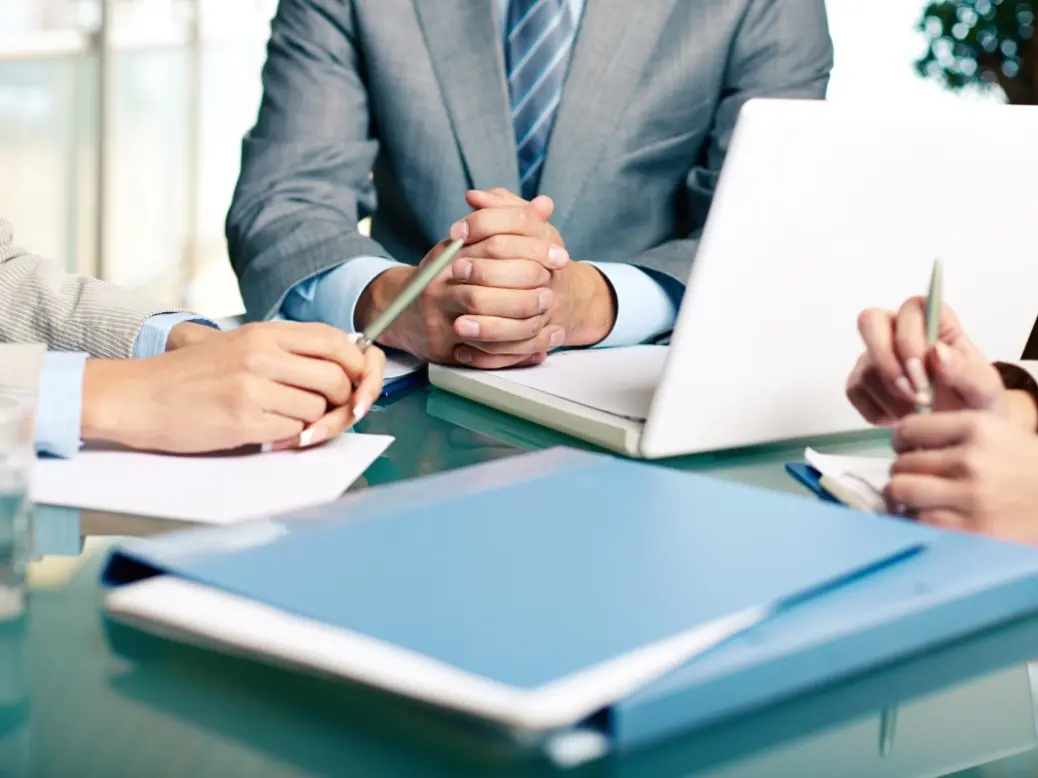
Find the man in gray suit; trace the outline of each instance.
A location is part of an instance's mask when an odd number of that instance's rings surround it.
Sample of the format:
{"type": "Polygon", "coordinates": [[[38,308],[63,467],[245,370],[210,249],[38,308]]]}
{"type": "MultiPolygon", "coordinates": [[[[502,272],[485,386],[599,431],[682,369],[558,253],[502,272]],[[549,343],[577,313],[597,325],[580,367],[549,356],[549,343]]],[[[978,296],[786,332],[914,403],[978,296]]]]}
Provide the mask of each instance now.
{"type": "Polygon", "coordinates": [[[381,340],[427,359],[489,368],[537,362],[554,346],[624,345],[653,340],[670,330],[740,106],[752,97],[824,98],[833,56],[823,0],[350,0],[281,0],[272,28],[259,120],[243,141],[242,171],[226,226],[231,255],[250,317],[324,321],[353,332],[377,315],[445,235],[466,236],[467,246],[451,269],[381,340]],[[357,231],[358,220],[373,215],[371,238],[357,231]]]}
{"type": "Polygon", "coordinates": [[[34,255],[14,245],[10,224],[0,217],[0,388],[36,396],[36,449],[61,456],[74,454],[82,439],[109,441],[143,449],[191,452],[227,449],[249,444],[310,445],[339,434],[377,399],[382,381],[383,355],[375,348],[362,353],[345,334],[329,326],[276,322],[220,333],[211,322],[191,314],[171,310],[107,284],[67,273],[58,263],[34,255]]]}

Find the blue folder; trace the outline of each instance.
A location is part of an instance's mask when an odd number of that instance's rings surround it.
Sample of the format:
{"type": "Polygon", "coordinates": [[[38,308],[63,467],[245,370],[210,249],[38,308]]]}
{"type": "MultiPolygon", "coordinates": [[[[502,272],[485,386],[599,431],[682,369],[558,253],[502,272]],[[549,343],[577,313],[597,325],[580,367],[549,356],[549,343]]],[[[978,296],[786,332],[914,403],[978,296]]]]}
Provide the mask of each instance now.
{"type": "Polygon", "coordinates": [[[557,449],[346,496],[330,506],[271,521],[191,531],[127,543],[111,552],[103,571],[105,585],[116,588],[143,581],[183,579],[415,652],[462,671],[525,691],[743,608],[766,603],[780,605],[772,618],[609,705],[609,715],[588,719],[617,750],[635,747],[688,728],[700,727],[1038,609],[1038,552],[980,539],[948,534],[892,518],[865,515],[810,500],[604,456],[557,449]]]}
{"type": "Polygon", "coordinates": [[[787,473],[802,485],[821,499],[827,502],[839,503],[840,501],[828,492],[821,484],[821,473],[811,465],[804,462],[788,463],[785,466],[787,473]]]}

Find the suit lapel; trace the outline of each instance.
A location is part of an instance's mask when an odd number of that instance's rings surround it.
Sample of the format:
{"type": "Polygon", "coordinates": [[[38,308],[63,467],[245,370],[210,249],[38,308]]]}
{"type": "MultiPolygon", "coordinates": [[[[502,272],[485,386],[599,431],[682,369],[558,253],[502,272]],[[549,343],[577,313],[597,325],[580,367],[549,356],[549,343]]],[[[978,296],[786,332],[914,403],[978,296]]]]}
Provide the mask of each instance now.
{"type": "Polygon", "coordinates": [[[539,191],[554,197],[556,210],[552,220],[559,228],[569,215],[582,188],[623,114],[623,107],[639,82],[677,0],[645,0],[635,10],[633,5],[598,2],[586,3],[561,101],[549,144],[539,191]]]}
{"type": "Polygon", "coordinates": [[[491,0],[413,0],[417,15],[472,186],[481,189],[504,187],[516,192],[519,186],[516,147],[505,81],[502,48],[491,0]]]}

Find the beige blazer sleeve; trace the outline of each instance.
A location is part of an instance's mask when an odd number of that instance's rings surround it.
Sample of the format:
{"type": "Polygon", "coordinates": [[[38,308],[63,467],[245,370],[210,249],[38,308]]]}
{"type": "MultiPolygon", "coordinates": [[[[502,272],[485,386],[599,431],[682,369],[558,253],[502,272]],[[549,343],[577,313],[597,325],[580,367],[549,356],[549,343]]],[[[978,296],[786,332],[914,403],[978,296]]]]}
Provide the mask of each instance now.
{"type": "Polygon", "coordinates": [[[151,316],[177,310],[153,303],[106,283],[67,273],[59,263],[32,255],[14,245],[12,228],[9,222],[0,217],[0,343],[42,343],[52,350],[87,352],[95,357],[126,358],[131,356],[134,343],[144,321],[151,316]]]}

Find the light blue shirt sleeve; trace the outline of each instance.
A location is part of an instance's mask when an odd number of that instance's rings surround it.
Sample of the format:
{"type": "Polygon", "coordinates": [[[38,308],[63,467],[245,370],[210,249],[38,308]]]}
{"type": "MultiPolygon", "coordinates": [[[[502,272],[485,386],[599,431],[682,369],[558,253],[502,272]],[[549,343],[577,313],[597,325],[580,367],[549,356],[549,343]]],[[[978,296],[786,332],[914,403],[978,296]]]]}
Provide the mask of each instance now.
{"type": "MultiPolygon", "coordinates": [[[[73,456],[79,449],[82,419],[83,381],[87,355],[79,352],[49,352],[45,355],[38,393],[35,424],[35,446],[37,452],[65,458],[73,456]]],[[[145,321],[134,343],[133,358],[146,358],[164,353],[169,335],[174,327],[185,322],[193,322],[219,329],[215,322],[192,314],[179,313],[153,315],[145,321]]]]}
{"type": "Polygon", "coordinates": [[[165,353],[169,336],[173,329],[181,323],[190,322],[219,329],[219,325],[213,321],[193,314],[185,313],[166,313],[152,316],[145,320],[133,344],[132,356],[136,359],[152,357],[165,353]]]}
{"type": "MultiPolygon", "coordinates": [[[[606,276],[616,296],[617,317],[611,332],[597,347],[633,345],[651,340],[671,330],[675,321],[682,291],[680,285],[635,266],[618,263],[591,263],[606,276]]],[[[400,264],[388,259],[371,256],[361,256],[330,270],[301,282],[290,290],[281,307],[280,314],[292,320],[306,322],[324,322],[350,333],[355,332],[354,315],[357,303],[365,288],[381,273],[400,264]]],[[[567,6],[575,24],[579,24],[585,4],[584,0],[567,0],[567,6]]],[[[498,0],[498,23],[502,39],[510,0],[498,0]]]]}
{"type": "Polygon", "coordinates": [[[70,352],[49,352],[45,355],[38,389],[35,425],[35,444],[37,452],[65,458],[75,455],[80,446],[80,441],[84,370],[87,357],[86,353],[70,352]]]}
{"type": "Polygon", "coordinates": [[[620,263],[590,263],[604,275],[611,285],[616,298],[616,318],[610,334],[594,347],[599,348],[634,345],[651,341],[672,330],[675,323],[683,289],[677,282],[667,285],[663,279],[657,280],[650,272],[636,266],[620,263]]]}
{"type": "Polygon", "coordinates": [[[402,264],[382,257],[368,256],[359,256],[320,275],[304,280],[291,289],[282,304],[281,311],[288,319],[301,322],[323,322],[349,333],[355,332],[354,317],[356,306],[364,290],[379,275],[387,270],[402,264]]]}

